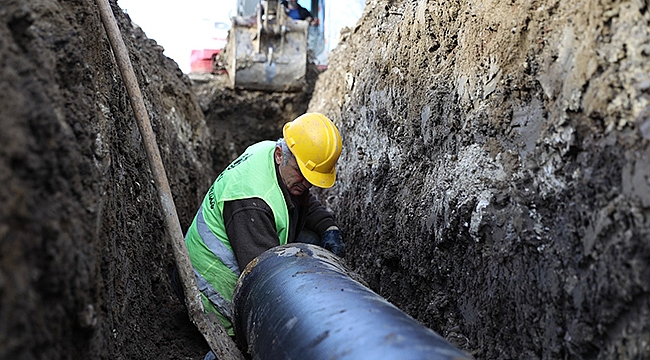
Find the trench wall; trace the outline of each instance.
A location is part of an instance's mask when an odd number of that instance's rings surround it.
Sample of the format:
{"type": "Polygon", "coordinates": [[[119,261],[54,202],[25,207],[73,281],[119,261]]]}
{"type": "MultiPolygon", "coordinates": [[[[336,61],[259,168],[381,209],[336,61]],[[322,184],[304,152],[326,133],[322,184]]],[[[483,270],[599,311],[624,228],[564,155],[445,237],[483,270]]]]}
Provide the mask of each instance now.
{"type": "Polygon", "coordinates": [[[421,1],[370,1],[356,27],[343,30],[340,44],[330,58],[328,70],[320,77],[309,110],[327,113],[340,127],[344,139],[337,186],[320,194],[342,223],[348,244],[347,262],[366,279],[374,290],[479,359],[646,358],[650,353],[650,327],[647,321],[650,309],[650,16],[647,2],[474,1],[421,1]]]}
{"type": "MultiPolygon", "coordinates": [[[[169,279],[173,259],[141,139],[127,93],[93,0],[19,0],[2,2],[0,10],[0,202],[0,359],[136,359],[186,357],[203,351],[182,305],[171,290],[169,279]]],[[[211,152],[214,144],[188,79],[182,76],[177,64],[163,55],[163,48],[130,23],[115,2],[111,3],[131,58],[167,172],[183,228],[190,224],[200,198],[214,177],[211,152]]]]}

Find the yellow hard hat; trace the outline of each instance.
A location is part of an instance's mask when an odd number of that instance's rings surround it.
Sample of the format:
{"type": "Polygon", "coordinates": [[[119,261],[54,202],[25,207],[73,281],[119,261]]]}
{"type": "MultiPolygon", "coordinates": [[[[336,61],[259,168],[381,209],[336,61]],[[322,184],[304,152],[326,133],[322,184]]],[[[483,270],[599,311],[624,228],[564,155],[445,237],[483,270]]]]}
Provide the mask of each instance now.
{"type": "Polygon", "coordinates": [[[338,130],[332,121],[322,114],[318,113],[307,113],[284,125],[283,130],[283,136],[290,150],[295,157],[302,174],[312,185],[323,188],[331,188],[336,180],[336,173],[335,166],[342,151],[342,140],[338,130]]]}

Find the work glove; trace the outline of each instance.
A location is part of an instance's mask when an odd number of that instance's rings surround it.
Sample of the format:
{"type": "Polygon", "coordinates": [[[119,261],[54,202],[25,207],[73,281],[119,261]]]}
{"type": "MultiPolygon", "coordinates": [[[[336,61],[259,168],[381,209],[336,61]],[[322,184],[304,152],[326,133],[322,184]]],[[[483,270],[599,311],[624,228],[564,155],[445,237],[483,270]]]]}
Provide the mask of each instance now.
{"type": "Polygon", "coordinates": [[[325,231],[322,237],[322,247],[330,251],[336,255],[342,258],[345,256],[345,245],[343,242],[341,231],[337,229],[333,229],[325,231]]]}

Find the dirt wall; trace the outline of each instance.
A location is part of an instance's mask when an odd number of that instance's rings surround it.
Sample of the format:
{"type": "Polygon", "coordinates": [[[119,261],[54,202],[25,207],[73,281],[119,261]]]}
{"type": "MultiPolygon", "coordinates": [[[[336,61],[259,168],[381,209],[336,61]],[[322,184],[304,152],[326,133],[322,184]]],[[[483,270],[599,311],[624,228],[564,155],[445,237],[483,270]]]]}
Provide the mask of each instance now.
{"type": "Polygon", "coordinates": [[[650,357],[650,167],[650,15],[647,1],[594,2],[524,1],[368,1],[364,15],[355,28],[348,29],[317,84],[309,109],[329,114],[340,127],[344,138],[338,186],[322,194],[342,222],[349,245],[348,262],[368,280],[374,290],[479,359],[638,359],[650,357]]]}
{"type": "MultiPolygon", "coordinates": [[[[170,288],[168,275],[173,262],[138,128],[94,1],[78,0],[63,1],[29,0],[0,2],[0,158],[0,302],[0,359],[133,359],[186,358],[205,353],[203,340],[185,316],[185,310],[170,288]]],[[[212,154],[214,144],[188,78],[181,73],[176,63],[162,55],[163,49],[135,28],[112,0],[113,8],[127,44],[172,188],[182,225],[186,227],[192,219],[198,202],[215,175],[212,154]]]]}

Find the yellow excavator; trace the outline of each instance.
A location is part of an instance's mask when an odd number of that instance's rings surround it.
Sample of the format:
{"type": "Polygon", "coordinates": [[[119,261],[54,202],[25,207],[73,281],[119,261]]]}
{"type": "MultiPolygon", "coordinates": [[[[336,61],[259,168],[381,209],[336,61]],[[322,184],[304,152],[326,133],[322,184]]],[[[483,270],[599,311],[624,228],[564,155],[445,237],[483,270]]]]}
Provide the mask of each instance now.
{"type": "MultiPolygon", "coordinates": [[[[291,92],[300,90],[304,87],[307,64],[307,52],[310,44],[319,43],[310,39],[310,33],[319,32],[319,15],[313,17],[315,21],[294,20],[287,15],[284,4],[278,0],[238,0],[237,16],[232,17],[232,25],[222,60],[229,77],[231,86],[238,89],[291,92]]],[[[311,0],[322,15],[323,0],[311,0]]],[[[314,38],[323,38],[322,25],[320,25],[320,34],[314,38]]]]}

